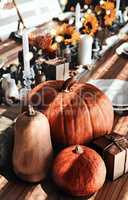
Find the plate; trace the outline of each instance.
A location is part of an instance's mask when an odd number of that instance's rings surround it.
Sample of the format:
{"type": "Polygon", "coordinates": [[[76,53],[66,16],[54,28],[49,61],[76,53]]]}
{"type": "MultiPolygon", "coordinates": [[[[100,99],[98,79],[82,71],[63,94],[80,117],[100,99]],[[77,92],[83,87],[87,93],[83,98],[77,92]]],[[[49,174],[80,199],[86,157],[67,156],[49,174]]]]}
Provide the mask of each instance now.
{"type": "Polygon", "coordinates": [[[128,42],[126,42],[124,43],[117,48],[116,51],[117,54],[120,55],[123,53],[128,55],[128,42]]]}
{"type": "Polygon", "coordinates": [[[114,107],[114,111],[124,111],[122,112],[127,111],[128,111],[128,107],[118,107],[112,106],[114,107]]]}
{"type": "Polygon", "coordinates": [[[115,79],[99,79],[95,80],[91,80],[87,82],[90,83],[93,85],[94,85],[104,92],[108,97],[111,101],[113,105],[113,107],[114,107],[121,110],[121,109],[123,110],[128,108],[128,81],[126,81],[115,79]]]}
{"type": "Polygon", "coordinates": [[[126,45],[123,49],[123,52],[128,55],[128,44],[127,42],[127,47],[126,45]]]}

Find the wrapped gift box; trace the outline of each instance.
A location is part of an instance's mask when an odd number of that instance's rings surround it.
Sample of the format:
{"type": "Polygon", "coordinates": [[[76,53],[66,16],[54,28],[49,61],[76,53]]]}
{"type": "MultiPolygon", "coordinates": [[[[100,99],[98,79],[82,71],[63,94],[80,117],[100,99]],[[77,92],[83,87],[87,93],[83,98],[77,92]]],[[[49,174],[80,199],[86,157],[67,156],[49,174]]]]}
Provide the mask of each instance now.
{"type": "Polygon", "coordinates": [[[49,59],[49,60],[44,62],[43,65],[43,69],[46,76],[46,79],[49,80],[67,80],[65,79],[69,78],[69,63],[65,62],[65,59],[60,58],[57,58],[53,59],[49,59]]]}
{"type": "Polygon", "coordinates": [[[112,180],[114,180],[118,178],[128,172],[128,135],[126,136],[121,136],[115,133],[110,134],[112,135],[107,135],[99,138],[99,139],[94,140],[92,145],[95,150],[101,155],[104,160],[106,165],[108,178],[109,178],[112,180]]]}

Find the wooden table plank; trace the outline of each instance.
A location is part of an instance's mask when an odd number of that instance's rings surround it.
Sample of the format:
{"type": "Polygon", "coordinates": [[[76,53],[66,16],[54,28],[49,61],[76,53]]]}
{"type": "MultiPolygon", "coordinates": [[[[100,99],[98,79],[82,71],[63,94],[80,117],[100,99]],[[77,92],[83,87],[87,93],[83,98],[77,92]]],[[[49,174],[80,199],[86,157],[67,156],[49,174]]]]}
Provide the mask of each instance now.
{"type": "Polygon", "coordinates": [[[127,37],[122,40],[114,47],[105,53],[103,57],[98,61],[97,62],[95,68],[92,69],[89,73],[82,76],[80,80],[81,82],[84,81],[84,82],[89,80],[90,79],[102,79],[100,78],[109,79],[116,78],[126,80],[128,80],[128,71],[126,74],[127,68],[127,63],[128,65],[127,59],[122,56],[118,56],[115,51],[122,43],[128,41],[128,37],[127,37]]]}
{"type": "Polygon", "coordinates": [[[14,64],[18,64],[18,51],[22,49],[22,45],[18,43],[17,43],[14,41],[9,39],[5,41],[0,43],[0,57],[2,57],[5,61],[5,67],[6,67],[11,64],[14,63],[14,64]]]}
{"type": "Polygon", "coordinates": [[[7,52],[19,46],[21,46],[21,45],[16,43],[16,42],[11,40],[7,40],[7,41],[1,44],[0,45],[0,55],[5,54],[5,52],[7,52]]]}

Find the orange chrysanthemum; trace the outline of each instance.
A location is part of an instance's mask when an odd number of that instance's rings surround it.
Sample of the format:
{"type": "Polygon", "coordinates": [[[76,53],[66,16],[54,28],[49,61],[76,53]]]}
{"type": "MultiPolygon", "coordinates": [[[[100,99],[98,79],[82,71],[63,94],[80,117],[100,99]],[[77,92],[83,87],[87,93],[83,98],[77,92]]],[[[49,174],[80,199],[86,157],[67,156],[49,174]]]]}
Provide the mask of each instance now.
{"type": "Polygon", "coordinates": [[[96,17],[93,13],[88,13],[90,14],[86,13],[83,20],[83,24],[84,28],[83,27],[83,32],[88,34],[92,36],[97,32],[99,27],[97,18],[96,17]]]}
{"type": "Polygon", "coordinates": [[[46,52],[52,53],[56,51],[57,51],[58,46],[57,43],[53,43],[53,39],[50,34],[45,34],[47,35],[39,36],[37,37],[36,42],[37,46],[42,49],[46,52]]]}
{"type": "Polygon", "coordinates": [[[38,36],[36,40],[37,42],[38,47],[44,50],[49,48],[52,44],[52,37],[48,34],[42,36],[38,36]]]}

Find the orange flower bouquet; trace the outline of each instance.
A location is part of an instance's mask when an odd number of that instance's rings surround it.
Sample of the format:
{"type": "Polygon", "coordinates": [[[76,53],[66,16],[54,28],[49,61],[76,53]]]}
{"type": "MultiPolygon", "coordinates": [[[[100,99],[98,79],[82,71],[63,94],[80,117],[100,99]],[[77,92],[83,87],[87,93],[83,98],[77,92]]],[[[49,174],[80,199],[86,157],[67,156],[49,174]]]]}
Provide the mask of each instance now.
{"type": "Polygon", "coordinates": [[[34,33],[30,33],[32,34],[29,34],[29,42],[31,46],[35,46],[36,48],[40,50],[41,49],[43,53],[44,56],[49,57],[55,57],[57,53],[58,46],[57,42],[54,41],[52,36],[49,33],[45,34],[39,34],[39,35],[34,33]]]}
{"type": "Polygon", "coordinates": [[[43,53],[48,57],[52,57],[58,55],[61,49],[61,47],[66,48],[64,47],[68,46],[68,45],[76,48],[77,45],[80,39],[80,34],[76,31],[75,27],[65,23],[61,25],[59,25],[55,28],[57,29],[52,29],[50,33],[37,35],[35,33],[31,33],[29,36],[29,39],[30,45],[35,46],[39,49],[42,49],[43,53]]]}
{"type": "Polygon", "coordinates": [[[58,27],[56,31],[56,36],[55,38],[57,42],[63,42],[65,46],[66,45],[75,45],[79,42],[80,38],[80,34],[76,31],[75,27],[65,23],[59,26],[58,27]]]}
{"type": "Polygon", "coordinates": [[[116,19],[116,11],[114,2],[106,1],[100,1],[102,2],[95,7],[95,11],[97,15],[101,20],[100,21],[102,20],[101,26],[112,26],[113,23],[116,19]]]}

